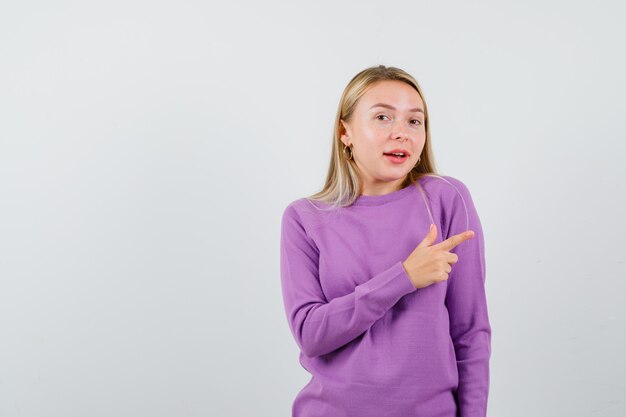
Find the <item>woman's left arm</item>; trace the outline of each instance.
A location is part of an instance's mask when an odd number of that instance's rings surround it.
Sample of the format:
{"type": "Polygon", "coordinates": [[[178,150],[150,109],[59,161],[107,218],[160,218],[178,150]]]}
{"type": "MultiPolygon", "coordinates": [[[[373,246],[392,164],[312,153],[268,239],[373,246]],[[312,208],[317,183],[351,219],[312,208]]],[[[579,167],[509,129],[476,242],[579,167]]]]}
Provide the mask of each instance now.
{"type": "Polygon", "coordinates": [[[490,377],[489,372],[489,362],[491,354],[491,328],[489,320],[485,288],[486,269],[484,243],[484,237],[480,220],[468,188],[460,180],[447,176],[446,177],[457,189],[443,206],[447,211],[446,215],[448,227],[445,239],[468,229],[473,230],[475,234],[473,238],[461,243],[450,251],[458,255],[458,261],[451,265],[452,270],[449,274],[445,302],[449,315],[451,337],[454,343],[459,377],[459,384],[457,395],[461,417],[486,417],[490,377]]]}

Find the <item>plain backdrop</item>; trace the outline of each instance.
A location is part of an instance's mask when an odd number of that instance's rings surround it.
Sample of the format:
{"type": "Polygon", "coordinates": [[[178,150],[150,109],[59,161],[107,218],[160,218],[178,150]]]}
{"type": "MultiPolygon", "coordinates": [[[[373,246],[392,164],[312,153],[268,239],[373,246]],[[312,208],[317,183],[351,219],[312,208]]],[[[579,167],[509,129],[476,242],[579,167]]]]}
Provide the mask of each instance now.
{"type": "Polygon", "coordinates": [[[430,114],[433,148],[439,173],[461,179],[470,189],[484,228],[487,260],[486,286],[492,331],[490,417],[622,416],[626,405],[625,227],[626,127],[623,1],[537,1],[318,1],[314,2],[108,1],[0,1],[0,417],[290,416],[292,401],[311,376],[298,364],[298,349],[288,327],[281,296],[279,269],[280,218],[287,203],[321,189],[328,166],[333,122],[342,90],[356,73],[372,65],[398,66],[415,76],[423,89],[430,114]]]}

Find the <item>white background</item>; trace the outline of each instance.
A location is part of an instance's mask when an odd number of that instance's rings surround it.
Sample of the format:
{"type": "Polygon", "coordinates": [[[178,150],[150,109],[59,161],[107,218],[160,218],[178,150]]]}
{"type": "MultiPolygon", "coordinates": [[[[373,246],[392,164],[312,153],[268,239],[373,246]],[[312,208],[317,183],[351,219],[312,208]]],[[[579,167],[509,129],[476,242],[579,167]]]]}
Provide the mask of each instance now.
{"type": "Polygon", "coordinates": [[[279,243],[281,213],[288,203],[320,189],[328,167],[333,120],[342,90],[354,74],[371,65],[397,66],[417,77],[430,110],[433,147],[439,173],[461,179],[470,189],[485,231],[488,299],[492,333],[490,416],[622,416],[626,405],[625,280],[626,147],[624,25],[625,7],[622,2],[520,1],[277,2],[137,1],[0,1],[0,415],[4,417],[165,416],[289,416],[294,397],[310,378],[298,362],[298,348],[288,329],[280,292],[279,243]]]}

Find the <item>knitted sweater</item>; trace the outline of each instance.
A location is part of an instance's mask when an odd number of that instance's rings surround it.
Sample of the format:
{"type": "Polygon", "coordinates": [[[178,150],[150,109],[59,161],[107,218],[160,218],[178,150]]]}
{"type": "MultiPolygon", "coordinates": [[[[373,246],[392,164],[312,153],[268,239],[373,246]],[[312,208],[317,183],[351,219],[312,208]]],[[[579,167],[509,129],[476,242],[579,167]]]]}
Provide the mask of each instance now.
{"type": "Polygon", "coordinates": [[[283,212],[280,245],[280,268],[282,295],[289,328],[300,350],[299,362],[311,375],[311,379],[298,393],[292,405],[292,417],[485,417],[487,408],[491,335],[485,290],[485,264],[484,239],[480,221],[468,188],[458,179],[448,176],[422,176],[417,183],[390,193],[376,196],[360,195],[352,206],[324,211],[328,204],[301,198],[290,203],[283,212]],[[438,226],[435,244],[470,228],[476,234],[449,251],[458,255],[458,263],[452,264],[448,279],[419,289],[413,285],[402,263],[428,233],[430,222],[438,226]]]}

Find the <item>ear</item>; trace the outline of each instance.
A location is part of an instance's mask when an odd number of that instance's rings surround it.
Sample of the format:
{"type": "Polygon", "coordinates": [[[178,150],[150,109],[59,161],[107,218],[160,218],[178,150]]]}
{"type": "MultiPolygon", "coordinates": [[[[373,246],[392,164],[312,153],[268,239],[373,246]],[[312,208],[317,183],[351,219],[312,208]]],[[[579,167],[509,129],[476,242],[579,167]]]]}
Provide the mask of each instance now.
{"type": "Polygon", "coordinates": [[[350,135],[350,128],[347,122],[346,122],[342,119],[340,119],[340,130],[339,128],[340,135],[340,139],[344,145],[348,146],[350,145],[349,141],[350,135]]]}

